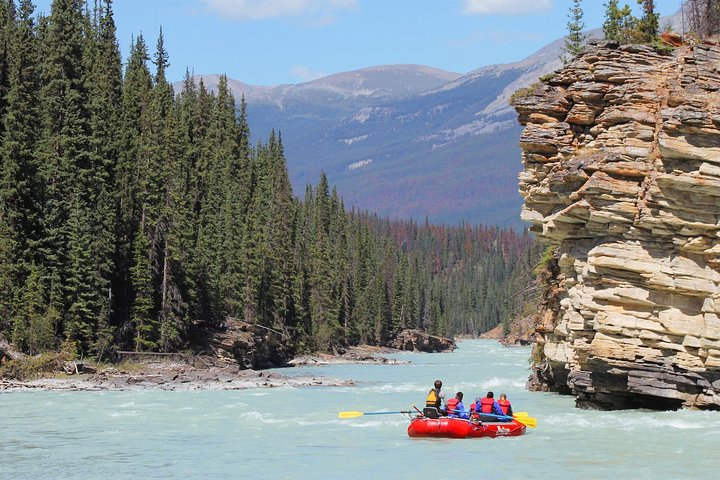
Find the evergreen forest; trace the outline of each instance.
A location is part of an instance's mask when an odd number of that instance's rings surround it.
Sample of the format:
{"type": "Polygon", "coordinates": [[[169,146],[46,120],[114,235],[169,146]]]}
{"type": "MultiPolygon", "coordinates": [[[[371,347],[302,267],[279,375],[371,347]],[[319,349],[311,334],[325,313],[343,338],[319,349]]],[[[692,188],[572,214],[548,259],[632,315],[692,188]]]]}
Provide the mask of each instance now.
{"type": "Polygon", "coordinates": [[[187,73],[181,93],[176,94],[165,73],[170,61],[161,30],[152,52],[142,35],[134,36],[125,65],[121,58],[110,0],[88,4],[83,0],[54,0],[49,16],[37,16],[31,0],[0,0],[0,333],[27,353],[38,353],[70,344],[77,352],[102,358],[117,350],[173,352],[187,349],[199,331],[221,327],[228,316],[284,332],[296,351],[331,350],[337,346],[386,343],[404,328],[418,328],[437,335],[478,334],[510,320],[532,296],[525,291],[541,251],[531,236],[510,230],[472,225],[440,226],[410,221],[390,221],[366,212],[348,211],[324,174],[297,196],[291,191],[281,132],[264,132],[265,141],[251,145],[245,100],[233,98],[224,77],[213,93],[187,73]]]}

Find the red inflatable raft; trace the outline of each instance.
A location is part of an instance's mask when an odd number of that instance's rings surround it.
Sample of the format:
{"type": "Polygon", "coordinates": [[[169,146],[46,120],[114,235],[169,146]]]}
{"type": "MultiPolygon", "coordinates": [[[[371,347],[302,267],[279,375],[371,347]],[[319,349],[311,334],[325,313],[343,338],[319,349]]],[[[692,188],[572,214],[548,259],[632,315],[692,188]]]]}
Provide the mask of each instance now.
{"type": "Polygon", "coordinates": [[[515,419],[505,422],[475,422],[463,419],[443,417],[436,419],[429,418],[424,416],[417,416],[411,423],[408,428],[408,435],[411,437],[432,437],[455,438],[482,437],[515,436],[522,435],[526,430],[526,426],[515,419]]]}

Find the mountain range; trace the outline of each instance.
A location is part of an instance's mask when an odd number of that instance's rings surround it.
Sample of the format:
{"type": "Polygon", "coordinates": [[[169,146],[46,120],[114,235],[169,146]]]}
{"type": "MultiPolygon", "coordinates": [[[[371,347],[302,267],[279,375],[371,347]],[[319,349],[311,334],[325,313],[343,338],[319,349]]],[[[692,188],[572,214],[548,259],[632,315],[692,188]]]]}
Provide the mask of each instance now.
{"type": "MultiPolygon", "coordinates": [[[[523,227],[519,217],[521,198],[517,189],[517,174],[522,169],[518,141],[521,129],[507,100],[514,91],[537,81],[539,77],[562,66],[563,38],[545,46],[522,61],[482,67],[464,75],[418,65],[386,65],[335,74],[305,83],[273,86],[253,86],[228,78],[228,83],[236,98],[245,95],[251,130],[255,139],[267,139],[272,128],[281,132],[290,175],[296,192],[303,192],[307,183],[317,183],[322,170],[344,199],[346,207],[373,211],[385,216],[450,223],[465,222],[523,227]]],[[[220,75],[198,75],[209,90],[216,88],[220,75]]],[[[592,30],[589,36],[601,36],[601,30],[592,30]]]]}

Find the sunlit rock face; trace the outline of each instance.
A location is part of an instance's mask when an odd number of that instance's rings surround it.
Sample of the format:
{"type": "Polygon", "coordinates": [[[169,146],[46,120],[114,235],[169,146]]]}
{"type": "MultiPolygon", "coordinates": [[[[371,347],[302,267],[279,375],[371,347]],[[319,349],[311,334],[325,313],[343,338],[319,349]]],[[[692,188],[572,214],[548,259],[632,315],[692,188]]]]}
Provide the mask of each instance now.
{"type": "Polygon", "coordinates": [[[647,407],[656,408],[720,408],[720,43],[708,43],[678,49],[665,56],[646,46],[597,43],[529,95],[513,103],[525,128],[520,140],[524,164],[519,184],[525,202],[522,215],[543,241],[556,248],[556,275],[546,293],[547,310],[538,329],[542,350],[535,368],[535,387],[575,394],[579,405],[613,408],[647,407]]]}

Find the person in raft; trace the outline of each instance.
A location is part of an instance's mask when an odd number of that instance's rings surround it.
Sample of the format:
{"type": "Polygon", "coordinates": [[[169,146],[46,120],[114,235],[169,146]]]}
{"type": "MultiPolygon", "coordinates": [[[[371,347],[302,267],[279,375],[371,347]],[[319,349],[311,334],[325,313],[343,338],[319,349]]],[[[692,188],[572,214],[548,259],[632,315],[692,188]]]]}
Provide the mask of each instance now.
{"type": "Polygon", "coordinates": [[[480,409],[478,410],[478,406],[476,402],[476,411],[479,413],[489,414],[503,416],[504,414],[498,402],[494,400],[494,393],[491,391],[489,391],[486,396],[480,399],[480,409]]]}
{"type": "Polygon", "coordinates": [[[508,401],[507,396],[505,393],[501,393],[500,397],[497,403],[498,403],[504,415],[511,416],[513,416],[513,412],[512,407],[510,402],[508,401]]]}
{"type": "Polygon", "coordinates": [[[463,396],[463,392],[457,392],[454,398],[449,400],[446,405],[446,410],[449,418],[455,418],[468,419],[470,414],[466,411],[462,402],[463,396]]]}
{"type": "Polygon", "coordinates": [[[430,390],[426,399],[426,406],[425,410],[430,409],[435,409],[439,415],[447,415],[447,412],[441,408],[441,407],[444,402],[445,394],[441,391],[442,385],[442,381],[436,380],[434,383],[434,388],[430,390]]]}

